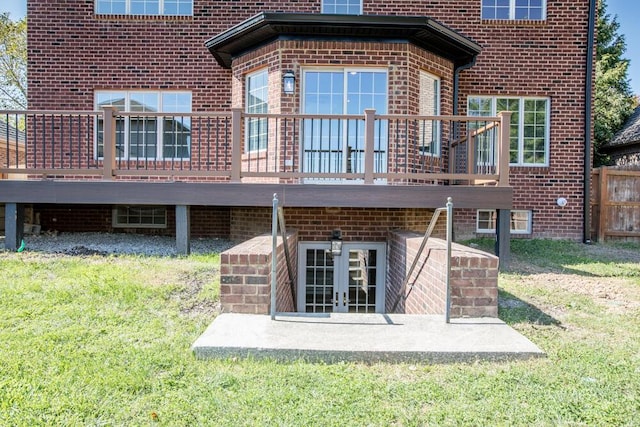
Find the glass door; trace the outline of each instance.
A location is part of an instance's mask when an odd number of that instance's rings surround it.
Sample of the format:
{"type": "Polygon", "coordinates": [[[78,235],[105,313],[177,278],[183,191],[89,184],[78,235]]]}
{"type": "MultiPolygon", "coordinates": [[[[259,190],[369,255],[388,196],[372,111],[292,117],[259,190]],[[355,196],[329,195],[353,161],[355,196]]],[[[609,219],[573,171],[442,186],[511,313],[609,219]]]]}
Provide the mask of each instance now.
{"type": "Polygon", "coordinates": [[[321,243],[301,243],[299,250],[299,262],[298,309],[302,312],[324,313],[335,312],[366,313],[384,313],[385,271],[385,243],[343,243],[342,255],[332,255],[329,243],[321,243]]]}
{"type": "MultiPolygon", "coordinates": [[[[372,108],[379,114],[387,114],[388,87],[386,70],[356,69],[303,70],[303,96],[302,105],[304,114],[325,115],[364,115],[364,110],[372,108]]],[[[302,153],[303,172],[312,173],[364,173],[364,119],[340,119],[320,117],[316,119],[306,119],[303,124],[302,153]]],[[[375,128],[375,172],[385,172],[387,163],[387,121],[379,121],[375,128]]]]}

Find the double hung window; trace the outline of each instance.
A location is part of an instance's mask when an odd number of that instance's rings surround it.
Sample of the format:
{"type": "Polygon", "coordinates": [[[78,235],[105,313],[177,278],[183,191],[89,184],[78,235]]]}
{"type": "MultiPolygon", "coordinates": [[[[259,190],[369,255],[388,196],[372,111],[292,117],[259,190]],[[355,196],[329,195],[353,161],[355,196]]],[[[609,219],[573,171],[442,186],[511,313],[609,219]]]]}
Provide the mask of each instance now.
{"type": "MultiPolygon", "coordinates": [[[[425,72],[420,72],[420,115],[425,116],[436,116],[440,114],[440,79],[437,77],[425,72]]],[[[436,120],[421,120],[419,124],[419,152],[424,155],[439,156],[441,143],[441,122],[436,120]]]]}
{"type": "MultiPolygon", "coordinates": [[[[248,75],[246,78],[246,112],[250,114],[264,114],[268,113],[268,73],[266,69],[248,75]]],[[[268,119],[265,117],[248,117],[246,123],[247,127],[246,138],[246,151],[249,152],[267,149],[268,139],[268,119]]]]}
{"type": "MultiPolygon", "coordinates": [[[[190,159],[191,131],[191,117],[183,114],[191,112],[191,94],[187,92],[116,91],[98,91],[95,95],[96,109],[100,110],[106,106],[114,106],[120,111],[131,113],[140,112],[140,117],[133,114],[128,114],[116,120],[116,156],[120,159],[145,160],[190,159]]],[[[102,119],[99,119],[97,125],[96,152],[98,157],[104,157],[104,128],[102,119]]]]}
{"type": "Polygon", "coordinates": [[[482,8],[481,15],[483,19],[508,20],[546,20],[546,0],[481,0],[482,8]]]}
{"type": "Polygon", "coordinates": [[[347,14],[358,15],[362,14],[362,0],[322,0],[322,13],[331,14],[347,14]]]}
{"type": "Polygon", "coordinates": [[[501,111],[511,111],[510,138],[510,161],[511,165],[530,166],[547,166],[549,159],[549,127],[550,103],[548,98],[509,97],[495,97],[473,96],[468,98],[468,116],[494,116],[501,111]]]}

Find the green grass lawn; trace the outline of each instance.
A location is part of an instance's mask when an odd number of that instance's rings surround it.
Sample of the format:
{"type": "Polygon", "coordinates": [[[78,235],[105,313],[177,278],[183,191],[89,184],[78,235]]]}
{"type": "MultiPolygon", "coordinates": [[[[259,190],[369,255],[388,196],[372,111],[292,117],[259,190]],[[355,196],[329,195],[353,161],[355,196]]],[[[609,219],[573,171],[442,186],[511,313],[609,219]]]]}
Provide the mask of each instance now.
{"type": "Polygon", "coordinates": [[[0,252],[0,426],[73,425],[143,425],[190,426],[196,425],[357,426],[486,425],[640,425],[640,245],[617,248],[548,241],[516,241],[512,244],[514,260],[509,272],[500,274],[501,317],[547,352],[548,358],[517,362],[429,365],[343,363],[339,364],[279,363],[261,360],[195,360],[189,347],[215,316],[218,298],[217,255],[170,258],[126,256],[73,256],[0,252]]]}

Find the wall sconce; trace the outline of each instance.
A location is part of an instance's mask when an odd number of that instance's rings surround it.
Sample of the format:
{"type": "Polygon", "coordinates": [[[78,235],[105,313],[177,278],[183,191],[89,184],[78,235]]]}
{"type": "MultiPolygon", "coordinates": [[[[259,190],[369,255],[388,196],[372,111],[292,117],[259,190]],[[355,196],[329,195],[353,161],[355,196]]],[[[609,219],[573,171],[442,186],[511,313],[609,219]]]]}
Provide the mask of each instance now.
{"type": "Polygon", "coordinates": [[[339,230],[333,230],[331,240],[331,255],[334,256],[341,256],[342,254],[342,244],[341,231],[339,230]]]}
{"type": "Polygon", "coordinates": [[[286,71],[283,76],[283,92],[286,94],[290,95],[294,93],[295,91],[295,74],[291,71],[286,71]]]}

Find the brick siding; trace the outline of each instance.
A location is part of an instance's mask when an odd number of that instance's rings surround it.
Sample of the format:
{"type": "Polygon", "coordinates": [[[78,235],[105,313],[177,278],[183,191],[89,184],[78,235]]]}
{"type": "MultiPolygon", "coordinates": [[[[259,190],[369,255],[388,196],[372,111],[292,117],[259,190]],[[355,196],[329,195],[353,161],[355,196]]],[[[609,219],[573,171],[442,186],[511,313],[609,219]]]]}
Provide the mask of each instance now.
{"type": "MultiPolygon", "coordinates": [[[[410,54],[415,47],[408,47],[395,57],[388,47],[367,45],[362,60],[338,54],[333,58],[330,46],[323,50],[321,44],[308,51],[295,47],[295,41],[278,42],[295,57],[283,57],[287,66],[314,65],[384,65],[391,68],[389,112],[417,111],[417,97],[409,86],[418,80],[417,69],[424,69],[443,78],[443,114],[452,110],[456,102],[459,114],[465,114],[468,95],[543,96],[549,98],[551,111],[550,144],[550,162],[548,167],[512,167],[510,183],[514,188],[514,209],[533,210],[533,236],[580,239],[582,235],[583,209],[583,180],[588,173],[583,166],[584,143],[585,75],[589,1],[570,0],[547,2],[547,19],[542,22],[481,21],[479,0],[441,1],[426,2],[404,1],[382,2],[364,1],[364,14],[429,16],[479,43],[483,49],[474,66],[461,72],[459,98],[453,101],[451,68],[440,62],[441,69],[432,68],[440,59],[410,54]],[[569,203],[562,210],[554,203],[558,197],[565,197],[569,203]]],[[[28,3],[29,106],[33,109],[93,110],[94,90],[187,90],[192,92],[192,111],[220,111],[242,103],[242,91],[231,90],[242,83],[238,74],[262,65],[248,54],[237,73],[221,68],[203,46],[205,40],[260,12],[271,11],[319,13],[321,0],[289,2],[236,1],[231,3],[194,0],[194,17],[159,17],[95,16],[93,1],[33,0],[28,3]]],[[[459,216],[459,228],[471,231],[475,229],[475,212],[459,216]]],[[[295,101],[283,100],[283,105],[272,105],[274,112],[295,101]]]]}
{"type": "MultiPolygon", "coordinates": [[[[300,241],[316,241],[329,240],[333,230],[338,229],[342,232],[342,240],[347,241],[358,241],[381,242],[387,241],[389,231],[401,229],[424,233],[434,211],[426,209],[391,209],[381,208],[375,209],[353,208],[291,208],[285,207],[284,213],[287,230],[292,229],[298,230],[300,241]]],[[[230,238],[235,241],[244,241],[271,230],[271,208],[233,208],[231,212],[231,225],[230,238]]],[[[432,235],[441,237],[445,236],[446,223],[441,216],[432,235]]]]}

